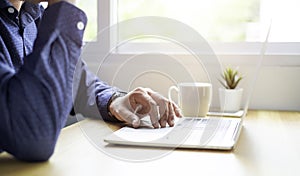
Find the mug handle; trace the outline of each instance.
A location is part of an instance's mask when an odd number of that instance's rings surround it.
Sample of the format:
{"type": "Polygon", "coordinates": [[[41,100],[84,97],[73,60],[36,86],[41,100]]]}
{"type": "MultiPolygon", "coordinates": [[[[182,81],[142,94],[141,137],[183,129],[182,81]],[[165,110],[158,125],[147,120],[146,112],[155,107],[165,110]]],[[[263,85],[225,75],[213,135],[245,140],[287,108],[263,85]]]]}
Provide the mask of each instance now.
{"type": "Polygon", "coordinates": [[[179,88],[178,90],[177,86],[171,86],[168,91],[168,97],[169,101],[174,102],[172,99],[172,95],[171,94],[174,89],[177,93],[178,95],[179,92],[179,88]]]}

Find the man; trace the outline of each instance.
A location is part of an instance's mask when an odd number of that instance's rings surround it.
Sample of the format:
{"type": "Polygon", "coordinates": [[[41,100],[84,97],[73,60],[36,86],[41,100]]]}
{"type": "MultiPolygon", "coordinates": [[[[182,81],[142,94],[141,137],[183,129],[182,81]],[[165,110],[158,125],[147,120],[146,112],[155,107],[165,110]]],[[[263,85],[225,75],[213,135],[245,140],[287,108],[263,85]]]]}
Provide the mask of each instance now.
{"type": "Polygon", "coordinates": [[[127,94],[102,82],[87,70],[86,66],[79,58],[82,45],[82,38],[86,22],[86,17],[84,13],[73,5],[71,0],[48,0],[48,7],[45,11],[38,3],[46,0],[29,0],[25,2],[18,0],[0,0],[0,7],[0,133],[0,148],[21,160],[30,161],[43,161],[48,159],[54,151],[56,140],[73,106],[75,111],[89,117],[96,116],[101,117],[105,120],[126,122],[135,127],[140,126],[140,118],[147,114],[149,115],[154,128],[163,127],[167,125],[174,126],[174,116],[181,117],[178,107],[159,94],[147,88],[138,88],[127,94]],[[72,90],[76,95],[73,103],[72,90]]]}

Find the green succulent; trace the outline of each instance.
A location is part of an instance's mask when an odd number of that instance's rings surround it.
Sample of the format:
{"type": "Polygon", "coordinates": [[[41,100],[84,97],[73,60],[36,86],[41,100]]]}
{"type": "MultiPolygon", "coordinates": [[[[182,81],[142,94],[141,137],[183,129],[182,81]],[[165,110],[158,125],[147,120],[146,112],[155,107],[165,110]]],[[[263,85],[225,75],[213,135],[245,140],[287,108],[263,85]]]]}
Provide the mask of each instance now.
{"type": "Polygon", "coordinates": [[[235,89],[239,83],[243,78],[243,77],[239,75],[238,71],[229,67],[225,69],[222,75],[223,81],[219,80],[220,83],[227,89],[235,89]]]}

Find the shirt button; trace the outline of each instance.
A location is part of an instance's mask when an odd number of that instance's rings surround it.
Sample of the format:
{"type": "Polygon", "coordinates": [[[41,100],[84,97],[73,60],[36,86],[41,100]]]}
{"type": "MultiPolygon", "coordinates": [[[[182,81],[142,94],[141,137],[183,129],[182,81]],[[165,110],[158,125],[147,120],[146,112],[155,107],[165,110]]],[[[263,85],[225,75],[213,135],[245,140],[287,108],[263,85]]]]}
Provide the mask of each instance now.
{"type": "Polygon", "coordinates": [[[77,24],[77,28],[80,30],[83,30],[85,26],[83,22],[81,21],[80,20],[77,24]]]}
{"type": "Polygon", "coordinates": [[[13,9],[15,8],[10,7],[8,8],[8,12],[12,14],[12,12],[13,14],[15,10],[13,9]]]}

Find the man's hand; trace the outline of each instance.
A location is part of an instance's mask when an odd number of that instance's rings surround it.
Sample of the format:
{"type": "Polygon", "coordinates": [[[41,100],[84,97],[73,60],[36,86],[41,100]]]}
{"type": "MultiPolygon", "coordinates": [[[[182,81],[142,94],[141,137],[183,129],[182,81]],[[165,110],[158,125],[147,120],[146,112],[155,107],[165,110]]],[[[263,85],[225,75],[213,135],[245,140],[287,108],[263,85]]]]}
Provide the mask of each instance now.
{"type": "Polygon", "coordinates": [[[140,127],[140,119],[148,115],[149,115],[152,124],[154,128],[166,127],[167,122],[169,126],[174,126],[174,117],[182,117],[181,110],[177,106],[177,105],[167,99],[158,93],[148,88],[137,88],[126,95],[124,97],[120,97],[114,100],[110,105],[109,109],[112,114],[119,120],[131,124],[135,128],[140,127]]]}

